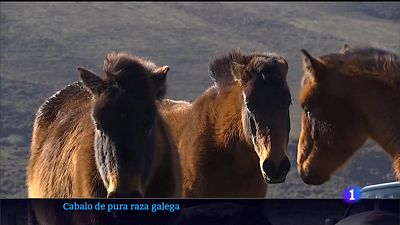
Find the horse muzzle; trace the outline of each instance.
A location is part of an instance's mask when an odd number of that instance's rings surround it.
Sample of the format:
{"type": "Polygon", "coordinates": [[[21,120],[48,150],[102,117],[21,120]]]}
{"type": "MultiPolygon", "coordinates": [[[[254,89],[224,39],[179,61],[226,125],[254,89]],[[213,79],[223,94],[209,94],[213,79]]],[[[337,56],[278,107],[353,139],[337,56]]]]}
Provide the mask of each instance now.
{"type": "Polygon", "coordinates": [[[119,177],[119,180],[115,177],[111,177],[108,188],[107,192],[107,198],[142,198],[144,197],[142,185],[140,176],[134,175],[129,176],[131,177],[119,177]]]}
{"type": "Polygon", "coordinates": [[[309,185],[320,185],[324,183],[329,180],[329,177],[325,177],[320,175],[320,174],[313,172],[312,173],[309,169],[306,173],[304,170],[299,170],[300,176],[304,183],[308,184],[309,185]]]}
{"type": "Polygon", "coordinates": [[[119,192],[121,193],[114,191],[107,193],[107,198],[142,198],[144,197],[143,193],[139,191],[135,191],[128,193],[123,193],[119,192]]]}
{"type": "Polygon", "coordinates": [[[272,161],[270,159],[266,159],[263,163],[262,167],[263,171],[263,176],[266,182],[270,184],[281,183],[283,183],[286,179],[286,177],[290,169],[290,163],[289,159],[286,157],[277,165],[272,161]]]}

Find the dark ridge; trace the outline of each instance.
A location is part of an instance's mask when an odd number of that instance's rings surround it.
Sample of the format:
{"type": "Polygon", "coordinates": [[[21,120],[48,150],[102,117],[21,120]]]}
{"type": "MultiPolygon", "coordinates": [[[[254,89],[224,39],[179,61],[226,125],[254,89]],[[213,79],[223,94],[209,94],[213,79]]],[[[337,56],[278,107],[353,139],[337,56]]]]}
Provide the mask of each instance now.
{"type": "Polygon", "coordinates": [[[37,113],[37,121],[38,125],[43,125],[51,123],[55,118],[57,116],[57,112],[61,109],[66,101],[78,97],[82,99],[89,99],[93,96],[86,90],[80,82],[75,82],[58,91],[53,95],[46,100],[40,107],[37,113]]]}
{"type": "Polygon", "coordinates": [[[343,63],[343,69],[345,73],[351,73],[354,68],[361,68],[357,70],[361,74],[382,80],[391,83],[398,83],[400,86],[400,59],[399,55],[393,52],[387,50],[369,46],[367,47],[351,47],[348,45],[346,45],[341,49],[340,54],[333,54],[325,55],[320,58],[329,62],[339,61],[343,63]]]}

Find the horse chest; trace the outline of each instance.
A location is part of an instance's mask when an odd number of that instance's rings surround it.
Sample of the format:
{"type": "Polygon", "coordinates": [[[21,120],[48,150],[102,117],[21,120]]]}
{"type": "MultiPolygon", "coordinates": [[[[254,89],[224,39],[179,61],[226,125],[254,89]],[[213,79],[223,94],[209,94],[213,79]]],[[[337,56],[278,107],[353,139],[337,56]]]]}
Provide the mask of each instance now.
{"type": "Polygon", "coordinates": [[[257,156],[252,154],[245,149],[240,149],[248,153],[241,154],[234,151],[228,151],[225,149],[220,149],[220,150],[209,153],[200,161],[204,163],[199,164],[194,173],[195,179],[193,185],[189,188],[188,193],[193,191],[193,195],[189,194],[188,197],[265,197],[267,188],[266,184],[263,180],[258,163],[257,156]]]}

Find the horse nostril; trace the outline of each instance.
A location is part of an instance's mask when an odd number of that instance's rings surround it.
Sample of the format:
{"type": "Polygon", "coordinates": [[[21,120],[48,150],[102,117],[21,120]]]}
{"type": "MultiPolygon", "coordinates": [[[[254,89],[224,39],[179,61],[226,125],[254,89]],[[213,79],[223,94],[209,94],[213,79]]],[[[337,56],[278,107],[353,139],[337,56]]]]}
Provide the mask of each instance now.
{"type": "Polygon", "coordinates": [[[275,173],[275,168],[273,164],[273,163],[268,160],[265,160],[263,164],[263,169],[266,174],[270,175],[275,173]]]}

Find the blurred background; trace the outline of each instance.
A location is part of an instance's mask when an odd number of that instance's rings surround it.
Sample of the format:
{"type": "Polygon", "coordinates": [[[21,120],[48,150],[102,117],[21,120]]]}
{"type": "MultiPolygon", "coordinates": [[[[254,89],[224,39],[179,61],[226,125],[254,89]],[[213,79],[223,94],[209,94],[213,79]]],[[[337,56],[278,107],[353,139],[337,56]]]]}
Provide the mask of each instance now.
{"type": "Polygon", "coordinates": [[[337,172],[328,183],[318,186],[310,186],[303,183],[296,170],[296,148],[299,134],[301,109],[298,102],[298,95],[302,70],[302,56],[299,50],[303,48],[316,56],[339,51],[344,43],[355,45],[361,44],[381,47],[400,53],[400,2],[387,3],[359,2],[349,3],[296,3],[292,2],[212,3],[164,3],[160,2],[142,3],[137,2],[123,3],[70,3],[52,2],[34,3],[0,2],[0,198],[26,198],[25,178],[34,116],[41,103],[55,92],[78,79],[77,67],[82,66],[100,73],[105,55],[111,51],[125,51],[154,60],[158,65],[169,65],[171,69],[168,76],[168,98],[192,101],[212,84],[208,71],[208,63],[213,56],[224,54],[237,47],[247,51],[269,51],[284,55],[289,61],[288,81],[293,99],[289,152],[292,168],[285,183],[269,185],[267,198],[341,198],[342,190],[350,185],[364,186],[393,180],[390,158],[370,139],[342,170],[337,172]]]}

